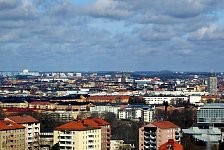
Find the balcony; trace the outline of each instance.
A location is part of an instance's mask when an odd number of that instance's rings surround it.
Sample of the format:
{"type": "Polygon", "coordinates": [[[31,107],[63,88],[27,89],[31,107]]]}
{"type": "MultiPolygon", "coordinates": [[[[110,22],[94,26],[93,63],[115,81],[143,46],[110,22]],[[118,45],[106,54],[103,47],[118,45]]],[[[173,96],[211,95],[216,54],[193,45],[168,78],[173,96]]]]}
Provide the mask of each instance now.
{"type": "Polygon", "coordinates": [[[147,141],[151,140],[150,139],[150,137],[148,136],[144,136],[144,140],[147,141]]]}
{"type": "Polygon", "coordinates": [[[175,131],[175,135],[179,135],[179,132],[177,131],[175,131]]]}
{"type": "Polygon", "coordinates": [[[154,136],[150,135],[150,139],[156,139],[156,136],[154,136]]]}
{"type": "Polygon", "coordinates": [[[151,145],[156,145],[156,141],[151,141],[153,140],[150,141],[151,145]]]}
{"type": "Polygon", "coordinates": [[[176,135],[175,138],[175,140],[178,140],[176,141],[180,140],[180,136],[178,135],[176,135]]]}
{"type": "Polygon", "coordinates": [[[94,149],[94,145],[90,145],[89,144],[88,149],[94,149]]]}
{"type": "Polygon", "coordinates": [[[154,136],[152,137],[156,136],[156,132],[152,132],[151,135],[152,136],[154,136]]]}
{"type": "Polygon", "coordinates": [[[148,146],[151,144],[150,142],[146,141],[143,143],[148,146]]]}
{"type": "Polygon", "coordinates": [[[150,150],[150,146],[144,146],[144,149],[146,150],[150,150]]]}
{"type": "Polygon", "coordinates": [[[67,141],[72,142],[72,138],[69,139],[65,138],[63,139],[59,139],[59,141],[66,142],[67,141]]]}
{"type": "Polygon", "coordinates": [[[58,145],[65,147],[72,147],[72,144],[61,144],[61,143],[58,145]]]}
{"type": "Polygon", "coordinates": [[[94,140],[88,140],[88,144],[93,144],[94,142],[94,140]]]}
{"type": "Polygon", "coordinates": [[[150,132],[144,132],[144,135],[149,136],[150,134],[150,132]]]}
{"type": "Polygon", "coordinates": [[[71,138],[72,134],[61,134],[59,135],[60,137],[65,136],[63,137],[70,136],[71,138]]]}

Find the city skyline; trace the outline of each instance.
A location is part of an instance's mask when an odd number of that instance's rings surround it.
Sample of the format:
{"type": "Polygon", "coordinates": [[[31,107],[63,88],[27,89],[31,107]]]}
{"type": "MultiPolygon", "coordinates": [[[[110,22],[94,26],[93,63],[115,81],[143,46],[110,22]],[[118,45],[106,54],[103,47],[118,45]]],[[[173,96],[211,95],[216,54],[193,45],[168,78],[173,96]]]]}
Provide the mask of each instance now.
{"type": "Polygon", "coordinates": [[[224,15],[223,11],[224,1],[219,0],[215,1],[211,0],[184,0],[180,1],[170,0],[166,1],[162,0],[145,0],[133,1],[123,0],[119,1],[115,0],[41,0],[36,0],[32,1],[28,0],[0,0],[0,57],[0,71],[6,71],[21,70],[25,69],[43,71],[68,71],[72,70],[87,71],[99,71],[103,70],[110,71],[155,71],[166,70],[177,71],[222,72],[224,68],[221,62],[224,57],[224,51],[222,50],[224,37],[224,29],[223,25],[224,15]]]}

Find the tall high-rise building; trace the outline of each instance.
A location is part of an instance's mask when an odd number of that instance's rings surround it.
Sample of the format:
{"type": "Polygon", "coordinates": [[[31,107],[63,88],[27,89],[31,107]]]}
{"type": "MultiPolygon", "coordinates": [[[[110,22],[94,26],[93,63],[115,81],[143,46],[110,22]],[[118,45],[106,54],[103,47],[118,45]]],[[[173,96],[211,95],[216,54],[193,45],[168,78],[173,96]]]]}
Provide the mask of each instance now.
{"type": "Polygon", "coordinates": [[[213,75],[214,76],[210,76],[208,79],[208,84],[207,89],[208,87],[208,92],[212,95],[217,95],[217,90],[218,92],[217,85],[217,77],[213,75]]]}

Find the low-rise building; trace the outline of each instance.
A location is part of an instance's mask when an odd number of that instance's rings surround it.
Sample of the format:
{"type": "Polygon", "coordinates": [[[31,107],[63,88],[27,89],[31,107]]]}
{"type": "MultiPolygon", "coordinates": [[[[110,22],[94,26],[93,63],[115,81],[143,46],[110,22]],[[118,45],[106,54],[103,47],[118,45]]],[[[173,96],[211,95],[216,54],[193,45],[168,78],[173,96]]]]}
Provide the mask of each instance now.
{"type": "Polygon", "coordinates": [[[119,109],[118,112],[118,118],[121,119],[140,120],[139,119],[145,122],[149,122],[153,121],[154,117],[155,111],[154,107],[152,107],[148,105],[126,105],[128,106],[123,106],[123,108],[119,109]]]}
{"type": "Polygon", "coordinates": [[[151,104],[149,105],[158,104],[163,104],[164,101],[169,103],[170,105],[171,101],[174,101],[174,104],[176,100],[188,101],[188,96],[169,96],[163,95],[165,96],[151,96],[143,97],[144,100],[146,104],[151,104]]]}
{"type": "Polygon", "coordinates": [[[29,104],[29,108],[41,109],[46,110],[51,110],[56,108],[56,105],[53,103],[47,102],[43,102],[39,101],[41,102],[35,101],[34,102],[30,102],[29,104]]]}
{"type": "Polygon", "coordinates": [[[90,111],[93,112],[111,112],[115,114],[116,115],[118,115],[118,110],[120,109],[120,105],[107,104],[105,105],[101,104],[103,105],[98,104],[100,105],[95,105],[90,107],[90,111]]]}
{"type": "Polygon", "coordinates": [[[28,102],[27,101],[19,100],[7,100],[9,101],[5,100],[0,102],[0,107],[3,108],[27,108],[28,106],[28,102]]]}

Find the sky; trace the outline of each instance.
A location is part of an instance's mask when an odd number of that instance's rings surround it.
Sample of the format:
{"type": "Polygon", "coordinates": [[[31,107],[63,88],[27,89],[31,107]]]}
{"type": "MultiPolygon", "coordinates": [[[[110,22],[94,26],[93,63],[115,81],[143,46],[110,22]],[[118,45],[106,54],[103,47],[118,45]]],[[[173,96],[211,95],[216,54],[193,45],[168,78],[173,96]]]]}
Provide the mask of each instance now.
{"type": "Polygon", "coordinates": [[[220,72],[224,71],[224,0],[118,0],[0,0],[0,71],[18,71],[24,69],[39,71],[157,71],[161,70],[182,71],[211,71],[220,72]]]}

